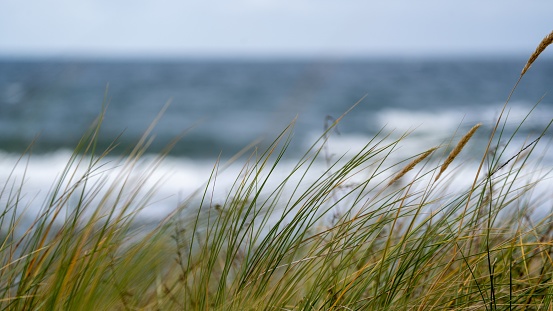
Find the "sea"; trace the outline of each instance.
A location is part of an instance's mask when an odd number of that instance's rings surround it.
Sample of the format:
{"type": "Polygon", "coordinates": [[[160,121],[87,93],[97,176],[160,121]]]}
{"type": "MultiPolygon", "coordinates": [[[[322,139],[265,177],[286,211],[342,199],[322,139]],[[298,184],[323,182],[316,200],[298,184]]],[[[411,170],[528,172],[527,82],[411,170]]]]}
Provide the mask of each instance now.
{"type": "MultiPolygon", "coordinates": [[[[321,161],[319,171],[324,172],[330,159],[354,153],[375,137],[393,138],[409,134],[394,153],[394,160],[402,161],[433,147],[454,143],[475,124],[483,124],[465,153],[466,167],[475,168],[483,156],[478,152],[485,144],[528,58],[514,57],[334,59],[266,59],[244,60],[206,59],[164,60],[0,59],[0,185],[7,189],[12,185],[23,188],[29,210],[40,210],[80,139],[102,114],[103,120],[97,141],[96,154],[116,145],[106,158],[108,163],[127,156],[148,130],[151,138],[143,158],[152,158],[172,146],[165,159],[152,175],[158,194],[144,214],[148,218],[163,217],[206,183],[217,165],[233,159],[235,164],[227,168],[227,175],[218,177],[219,200],[224,200],[248,158],[254,152],[260,154],[290,125],[290,142],[278,173],[285,175],[336,119],[341,121],[328,134],[326,161],[321,161]]],[[[553,117],[553,58],[538,59],[517,86],[501,119],[500,128],[512,155],[541,135],[553,117]]],[[[543,148],[540,161],[546,168],[553,163],[553,156],[543,148]]],[[[546,131],[539,143],[546,146],[552,135],[546,131]]],[[[118,164],[102,173],[117,175],[118,164]]]]}

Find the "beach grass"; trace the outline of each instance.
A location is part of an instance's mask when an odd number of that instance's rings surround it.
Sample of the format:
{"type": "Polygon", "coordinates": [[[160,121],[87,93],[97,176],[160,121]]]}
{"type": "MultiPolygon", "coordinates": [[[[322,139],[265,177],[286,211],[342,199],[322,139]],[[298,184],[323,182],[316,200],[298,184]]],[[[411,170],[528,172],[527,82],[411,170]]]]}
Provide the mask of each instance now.
{"type": "MultiPolygon", "coordinates": [[[[287,150],[292,140],[293,123],[284,129],[266,149],[249,148],[233,161],[242,168],[223,199],[214,197],[218,176],[227,166],[216,160],[203,188],[181,203],[159,223],[145,225],[136,216],[150,204],[157,187],[148,186],[153,174],[169,151],[147,161],[142,158],[151,142],[151,127],[130,153],[115,164],[104,161],[117,144],[98,151],[96,145],[103,114],[76,147],[67,164],[49,190],[39,212],[30,213],[23,179],[9,178],[0,189],[0,201],[5,208],[0,215],[0,308],[15,310],[553,310],[553,217],[550,198],[539,186],[550,177],[550,168],[540,162],[548,126],[522,146],[511,146],[517,134],[503,131],[508,116],[502,112],[483,147],[470,146],[478,124],[449,144],[423,147],[409,158],[397,160],[396,152],[410,137],[406,134],[396,138],[383,130],[352,154],[328,154],[328,146],[339,117],[299,159],[288,157],[287,150]],[[462,157],[476,159],[477,167],[470,166],[462,157]],[[468,183],[455,182],[461,173],[468,183]]],[[[25,152],[17,165],[23,167],[31,155],[25,152]]]]}

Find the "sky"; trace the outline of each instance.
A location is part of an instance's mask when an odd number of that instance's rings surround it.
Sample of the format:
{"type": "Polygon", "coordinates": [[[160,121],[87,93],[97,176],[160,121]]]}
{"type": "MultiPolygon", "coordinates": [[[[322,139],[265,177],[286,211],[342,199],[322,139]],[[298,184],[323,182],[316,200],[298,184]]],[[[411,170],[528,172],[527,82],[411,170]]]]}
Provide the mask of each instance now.
{"type": "Polygon", "coordinates": [[[545,35],[553,30],[553,0],[514,1],[510,0],[470,0],[456,1],[434,0],[389,0],[385,1],[357,0],[160,0],[153,1],[107,0],[3,0],[0,4],[0,56],[17,57],[244,57],[343,57],[451,55],[492,55],[530,54],[545,35]]]}

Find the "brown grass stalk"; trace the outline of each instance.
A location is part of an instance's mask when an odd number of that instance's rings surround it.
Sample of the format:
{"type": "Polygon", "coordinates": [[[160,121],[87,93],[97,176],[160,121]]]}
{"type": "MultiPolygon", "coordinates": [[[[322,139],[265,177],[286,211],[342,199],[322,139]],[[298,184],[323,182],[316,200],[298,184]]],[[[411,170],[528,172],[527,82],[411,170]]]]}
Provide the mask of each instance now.
{"type": "Polygon", "coordinates": [[[408,172],[413,169],[416,165],[422,161],[434,152],[437,148],[438,147],[435,147],[430,149],[423,153],[412,161],[401,170],[388,184],[389,187],[391,185],[401,178],[408,172]]]}
{"type": "Polygon", "coordinates": [[[538,57],[547,47],[548,46],[553,43],[553,31],[543,39],[538,46],[535,51],[530,57],[526,64],[521,73],[521,77],[524,75],[538,57]]]}
{"type": "Polygon", "coordinates": [[[468,133],[463,136],[459,142],[455,147],[450,153],[447,158],[442,165],[438,174],[435,179],[435,181],[437,181],[441,175],[458,155],[476,131],[481,125],[482,124],[477,124],[470,129],[468,133]]]}

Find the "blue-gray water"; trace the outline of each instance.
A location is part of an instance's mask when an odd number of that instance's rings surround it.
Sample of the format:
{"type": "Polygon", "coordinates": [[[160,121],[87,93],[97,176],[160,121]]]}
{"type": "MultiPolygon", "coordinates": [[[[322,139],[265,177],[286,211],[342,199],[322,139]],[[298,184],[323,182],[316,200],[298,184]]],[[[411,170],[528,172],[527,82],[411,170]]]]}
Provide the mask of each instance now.
{"type": "MultiPolygon", "coordinates": [[[[19,153],[39,134],[34,150],[39,153],[64,148],[71,149],[100,112],[106,91],[109,105],[100,142],[105,146],[122,133],[121,145],[133,145],[167,101],[172,102],[156,129],[157,139],[151,151],[157,151],[185,129],[194,126],[174,149],[173,154],[191,157],[216,157],[221,151],[228,157],[258,137],[272,137],[298,115],[294,140],[300,144],[323,130],[327,116],[337,117],[365,97],[338,128],[345,135],[371,135],[384,126],[401,130],[419,126],[446,132],[442,125],[452,124],[453,129],[462,122],[492,121],[517,79],[526,60],[522,58],[508,59],[430,60],[300,61],[176,61],[172,62],[138,61],[0,61],[0,150],[19,153]]],[[[512,100],[519,113],[529,110],[553,85],[553,60],[538,60],[523,80],[512,100]]],[[[541,105],[545,111],[553,110],[552,100],[546,96],[541,105]]],[[[537,131],[543,124],[534,124],[537,131]]]]}
{"type": "MultiPolygon", "coordinates": [[[[264,137],[269,141],[297,116],[297,121],[288,158],[279,162],[279,169],[273,172],[277,184],[293,171],[297,159],[323,131],[326,120],[338,117],[362,98],[364,99],[339,124],[339,133],[332,133],[328,157],[355,151],[369,142],[380,129],[384,128],[382,137],[392,131],[392,140],[405,132],[415,130],[407,139],[403,139],[389,158],[392,165],[435,146],[444,145],[477,123],[483,123],[477,134],[463,150],[464,161],[450,177],[451,189],[464,189],[473,183],[482,156],[481,151],[505,101],[527,59],[509,59],[451,60],[281,61],[232,62],[228,61],[133,62],[35,61],[0,61],[0,185],[23,185],[23,205],[37,212],[69,160],[71,151],[81,136],[101,111],[105,95],[108,106],[102,134],[99,138],[100,147],[106,147],[122,133],[115,157],[107,157],[105,166],[93,177],[115,182],[121,169],[116,158],[133,146],[168,100],[173,101],[155,129],[156,141],[150,150],[154,154],[183,131],[193,127],[175,147],[170,156],[154,171],[145,189],[155,188],[157,179],[165,181],[156,191],[151,205],[142,212],[148,219],[163,217],[208,180],[212,173],[217,156],[228,158],[257,138],[264,137]],[[17,164],[21,154],[38,134],[31,159],[17,164]]],[[[553,88],[553,60],[539,59],[525,76],[509,104],[500,142],[508,147],[502,158],[506,161],[539,135],[553,117],[553,101],[546,93],[553,88]],[[542,102],[524,123],[524,118],[536,103],[542,102]],[[513,139],[508,141],[520,124],[524,124],[513,139]]],[[[242,162],[238,162],[217,175],[217,187],[211,194],[215,203],[224,200],[241,174],[242,162]]],[[[545,170],[553,165],[553,156],[542,147],[535,153],[542,156],[545,170]]],[[[326,161],[319,161],[310,169],[315,177],[329,169],[326,161]]],[[[350,181],[363,180],[370,170],[356,173],[350,181]]],[[[524,183],[544,175],[534,172],[520,180],[524,183]]],[[[551,183],[545,182],[538,192],[549,194],[551,183]]],[[[396,171],[393,167],[377,177],[385,178],[396,171]]],[[[552,137],[548,133],[540,145],[545,148],[552,137]]]]}

